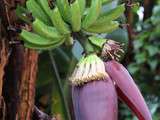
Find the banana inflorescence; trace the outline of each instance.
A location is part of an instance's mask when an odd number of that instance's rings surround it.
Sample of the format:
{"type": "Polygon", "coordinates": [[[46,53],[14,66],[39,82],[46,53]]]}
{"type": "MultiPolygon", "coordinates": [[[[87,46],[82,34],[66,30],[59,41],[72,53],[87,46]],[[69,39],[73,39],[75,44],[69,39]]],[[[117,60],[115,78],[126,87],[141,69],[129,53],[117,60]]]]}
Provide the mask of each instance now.
{"type": "MultiPolygon", "coordinates": [[[[72,40],[70,43],[73,43],[72,33],[77,32],[75,33],[80,32],[84,34],[85,36],[90,37],[93,35],[89,33],[94,33],[95,37],[96,35],[95,34],[107,33],[111,32],[115,30],[119,27],[119,23],[115,20],[122,15],[125,9],[125,8],[124,4],[120,5],[113,9],[109,11],[106,11],[102,10],[103,5],[110,1],[106,0],[91,0],[91,1],[90,5],[87,5],[87,1],[85,0],[56,0],[54,3],[53,7],[51,8],[48,0],[27,0],[26,5],[27,14],[30,12],[33,18],[33,21],[31,21],[32,31],[22,30],[21,31],[20,36],[23,40],[26,47],[37,49],[42,49],[42,50],[55,48],[56,47],[64,43],[65,42],[69,41],[68,39],[72,40]]],[[[22,16],[24,16],[24,13],[22,13],[22,16]]],[[[19,14],[18,12],[18,16],[20,16],[19,14]]]]}
{"type": "Polygon", "coordinates": [[[63,44],[65,41],[68,45],[73,44],[73,39],[79,40],[82,44],[85,50],[86,54],[81,58],[74,71],[70,78],[72,85],[73,90],[72,94],[74,105],[75,112],[76,116],[76,120],[117,120],[117,96],[119,96],[133,111],[140,120],[152,120],[150,112],[138,88],[135,84],[132,78],[126,69],[120,64],[114,60],[109,62],[104,63],[102,59],[98,56],[97,51],[101,53],[102,58],[108,57],[112,59],[119,60],[119,52],[123,52],[121,44],[112,40],[107,40],[103,38],[97,36],[102,33],[109,33],[115,30],[119,27],[119,23],[117,20],[123,13],[125,10],[125,6],[126,5],[122,4],[110,10],[106,10],[102,9],[104,5],[112,0],[90,0],[91,2],[84,0],[54,0],[54,5],[50,6],[48,0],[27,0],[26,5],[27,9],[23,9],[19,7],[17,10],[17,14],[20,18],[28,23],[32,26],[32,31],[28,31],[24,29],[20,30],[19,36],[23,39],[25,46],[29,48],[43,50],[53,49],[63,44]],[[28,13],[31,13],[32,19],[24,20],[26,18],[28,13]],[[21,17],[19,11],[20,9],[23,11],[21,17]],[[24,16],[25,10],[26,12],[24,16]]]}

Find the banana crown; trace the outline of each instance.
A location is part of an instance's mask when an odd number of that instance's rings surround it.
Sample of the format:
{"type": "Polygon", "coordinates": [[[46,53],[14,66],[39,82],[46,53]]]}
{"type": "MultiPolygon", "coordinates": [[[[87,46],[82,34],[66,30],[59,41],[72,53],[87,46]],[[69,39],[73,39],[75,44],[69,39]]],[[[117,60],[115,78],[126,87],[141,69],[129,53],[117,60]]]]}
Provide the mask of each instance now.
{"type": "Polygon", "coordinates": [[[17,13],[18,17],[30,24],[32,27],[32,31],[28,33],[28,32],[19,33],[24,42],[26,47],[37,49],[48,50],[48,48],[53,48],[57,47],[65,42],[72,45],[73,43],[73,39],[72,33],[76,32],[74,33],[80,32],[81,34],[89,36],[94,33],[94,34],[105,33],[109,33],[115,30],[119,27],[119,23],[115,20],[122,15],[125,9],[125,8],[124,4],[122,4],[113,9],[109,11],[106,11],[102,10],[103,5],[108,3],[107,0],[91,0],[89,7],[86,0],[75,0],[70,2],[67,0],[56,0],[53,5],[46,0],[27,0],[26,4],[26,8],[21,7],[17,8],[17,13]],[[33,14],[32,15],[33,19],[34,22],[30,21],[30,16],[26,17],[29,13],[33,14]],[[43,41],[44,39],[44,45],[40,42],[38,41],[43,41]],[[48,45],[48,41],[54,41],[49,43],[52,43],[48,45]],[[37,39],[41,39],[42,40],[37,40],[37,39]],[[26,14],[25,16],[23,15],[26,14]]]}
{"type": "Polygon", "coordinates": [[[102,80],[109,76],[108,75],[105,71],[105,67],[103,61],[95,54],[91,54],[87,56],[83,56],[75,68],[75,69],[70,78],[71,83],[74,85],[81,85],[91,81],[98,80],[102,80]]]}

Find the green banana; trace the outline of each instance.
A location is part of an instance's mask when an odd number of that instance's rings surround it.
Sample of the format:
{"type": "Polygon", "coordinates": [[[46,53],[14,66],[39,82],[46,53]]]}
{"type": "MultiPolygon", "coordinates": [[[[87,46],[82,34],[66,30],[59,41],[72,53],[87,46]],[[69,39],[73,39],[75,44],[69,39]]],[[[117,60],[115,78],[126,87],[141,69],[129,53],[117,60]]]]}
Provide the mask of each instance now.
{"type": "Polygon", "coordinates": [[[82,16],[85,10],[86,6],[86,0],[78,0],[79,5],[81,13],[81,17],[82,16]]]}
{"type": "Polygon", "coordinates": [[[25,44],[25,42],[29,43],[42,46],[44,45],[45,46],[54,44],[58,42],[59,40],[60,42],[60,39],[54,40],[55,41],[47,39],[43,37],[41,37],[41,36],[31,32],[25,31],[27,30],[22,30],[20,34],[20,36],[23,40],[25,44]]]}
{"type": "Polygon", "coordinates": [[[44,46],[40,45],[34,44],[27,42],[24,43],[24,46],[28,48],[40,50],[48,50],[53,49],[58,47],[62,44],[64,43],[65,39],[63,39],[61,40],[56,43],[49,45],[42,45],[44,46]]]}
{"type": "Polygon", "coordinates": [[[68,25],[64,22],[62,18],[58,8],[56,6],[52,13],[52,18],[51,18],[54,25],[58,31],[62,34],[69,34],[70,32],[68,25]]]}
{"type": "Polygon", "coordinates": [[[56,29],[55,27],[52,27],[45,24],[40,20],[39,19],[35,19],[35,20],[32,24],[33,31],[42,36],[43,37],[44,37],[51,40],[62,39],[63,37],[56,29]]]}
{"type": "Polygon", "coordinates": [[[125,6],[126,5],[122,4],[113,9],[107,12],[101,13],[100,17],[98,17],[100,18],[96,20],[94,24],[100,24],[98,25],[103,24],[105,24],[103,23],[108,22],[116,19],[121,16],[124,12],[125,10],[125,6]]]}
{"type": "Polygon", "coordinates": [[[118,18],[118,16],[119,18],[121,14],[122,15],[124,13],[125,9],[125,7],[123,3],[122,5],[120,5],[117,7],[108,12],[104,13],[102,13],[98,19],[93,23],[93,26],[101,26],[109,22],[118,18]]]}
{"type": "Polygon", "coordinates": [[[79,0],[74,0],[76,1],[72,4],[71,5],[70,11],[71,13],[71,23],[72,29],[74,32],[78,32],[81,28],[81,12],[80,7],[78,1],[79,0]]]}
{"type": "Polygon", "coordinates": [[[87,32],[100,33],[106,33],[111,32],[118,28],[119,24],[118,22],[113,21],[111,21],[116,19],[121,15],[122,15],[125,10],[125,8],[124,4],[122,4],[120,5],[114,9],[113,9],[110,11],[106,13],[101,14],[100,16],[89,28],[85,29],[87,32]]]}
{"type": "Polygon", "coordinates": [[[48,0],[37,0],[37,1],[43,9],[48,16],[50,17],[51,15],[52,10],[51,9],[49,6],[48,0]]]}
{"type": "Polygon", "coordinates": [[[29,0],[26,2],[26,6],[28,10],[32,13],[33,17],[37,18],[41,20],[45,23],[49,25],[50,23],[51,25],[51,23],[48,18],[48,17],[38,4],[37,4],[35,0],[29,0]]]}
{"type": "Polygon", "coordinates": [[[91,5],[91,7],[89,9],[88,14],[87,14],[82,22],[82,27],[85,29],[92,25],[97,19],[99,16],[101,9],[102,5],[102,1],[100,0],[92,0],[91,5]]]}
{"type": "Polygon", "coordinates": [[[100,25],[93,25],[86,29],[85,30],[86,32],[97,33],[108,33],[112,32],[118,28],[119,27],[119,23],[116,21],[111,21],[104,24],[100,25]]]}
{"type": "Polygon", "coordinates": [[[61,14],[63,19],[68,22],[70,21],[70,12],[69,14],[70,9],[69,11],[70,8],[68,0],[56,0],[56,4],[60,12],[60,14],[61,14]]]}

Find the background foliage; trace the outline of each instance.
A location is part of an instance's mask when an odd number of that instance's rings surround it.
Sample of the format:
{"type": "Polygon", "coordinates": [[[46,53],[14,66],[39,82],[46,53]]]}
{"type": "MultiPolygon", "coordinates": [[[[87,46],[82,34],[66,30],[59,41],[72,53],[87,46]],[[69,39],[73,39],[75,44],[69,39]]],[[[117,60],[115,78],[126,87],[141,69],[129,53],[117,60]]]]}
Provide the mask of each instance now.
{"type": "MultiPolygon", "coordinates": [[[[159,61],[160,53],[160,41],[159,43],[160,35],[160,0],[154,1],[153,9],[154,10],[150,9],[151,13],[148,17],[144,18],[145,16],[144,12],[146,11],[144,5],[146,1],[136,0],[140,3],[140,7],[134,6],[130,11],[133,17],[131,19],[132,22],[126,21],[129,19],[124,16],[123,15],[120,19],[123,23],[127,22],[131,23],[132,29],[131,39],[130,37],[130,33],[127,32],[127,29],[121,29],[117,30],[110,34],[106,35],[105,34],[106,38],[109,38],[125,43],[125,50],[126,54],[122,57],[122,62],[129,70],[132,75],[135,79],[143,94],[148,104],[153,115],[153,120],[160,120],[160,59],[159,61]]],[[[70,120],[73,116],[70,91],[70,84],[68,78],[74,67],[77,61],[81,56],[83,50],[80,43],[76,42],[72,48],[67,48],[63,46],[55,50],[48,52],[44,52],[40,54],[39,63],[39,68],[37,84],[36,89],[36,104],[43,110],[47,113],[53,115],[59,115],[66,120],[70,120]]],[[[119,117],[123,120],[135,120],[134,116],[133,116],[128,108],[122,103],[120,103],[119,112],[119,117]]],[[[105,9],[110,9],[115,7],[119,1],[116,0],[106,5],[105,9]]]]}

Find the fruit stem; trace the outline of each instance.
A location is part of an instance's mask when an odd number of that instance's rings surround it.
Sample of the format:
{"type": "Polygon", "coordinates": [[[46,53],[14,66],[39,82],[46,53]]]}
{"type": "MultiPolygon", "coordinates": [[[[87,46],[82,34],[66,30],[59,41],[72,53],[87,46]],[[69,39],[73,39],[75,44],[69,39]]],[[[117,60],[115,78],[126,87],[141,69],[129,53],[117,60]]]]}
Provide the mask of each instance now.
{"type": "Polygon", "coordinates": [[[89,43],[88,36],[85,35],[84,37],[84,34],[83,34],[80,32],[77,33],[72,33],[73,37],[73,39],[74,39],[78,40],[84,49],[84,53],[87,55],[91,53],[94,53],[95,52],[94,48],[90,42],[89,43]]]}

